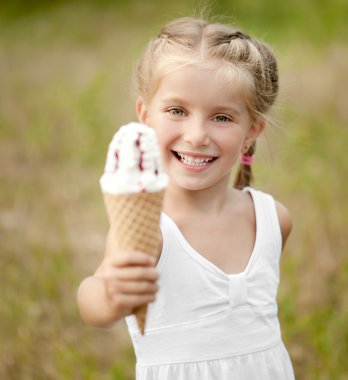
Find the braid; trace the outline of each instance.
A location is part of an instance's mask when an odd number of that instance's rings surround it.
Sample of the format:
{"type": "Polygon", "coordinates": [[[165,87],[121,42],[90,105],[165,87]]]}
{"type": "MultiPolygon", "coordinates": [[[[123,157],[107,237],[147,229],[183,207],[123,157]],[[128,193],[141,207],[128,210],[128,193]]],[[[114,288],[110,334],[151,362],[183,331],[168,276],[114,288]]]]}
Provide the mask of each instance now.
{"type": "MultiPolygon", "coordinates": [[[[253,176],[252,169],[251,165],[247,165],[242,163],[240,163],[240,165],[234,181],[234,188],[238,189],[242,189],[245,187],[250,186],[253,180],[253,176]]],[[[256,148],[256,142],[253,142],[253,143],[249,148],[244,154],[245,156],[250,157],[254,155],[256,148]]]]}

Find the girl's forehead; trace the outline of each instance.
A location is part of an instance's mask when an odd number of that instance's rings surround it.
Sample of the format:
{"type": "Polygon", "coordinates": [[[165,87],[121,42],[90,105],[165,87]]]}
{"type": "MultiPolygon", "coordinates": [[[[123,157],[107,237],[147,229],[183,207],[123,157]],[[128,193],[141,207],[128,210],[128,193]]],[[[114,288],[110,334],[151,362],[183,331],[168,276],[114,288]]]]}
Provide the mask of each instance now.
{"type": "Polygon", "coordinates": [[[151,96],[152,98],[160,88],[177,87],[182,84],[189,86],[189,84],[202,82],[206,86],[205,91],[209,91],[213,85],[218,85],[221,91],[227,91],[240,94],[243,98],[250,95],[253,87],[253,79],[250,73],[243,68],[235,64],[221,60],[213,59],[187,59],[180,61],[172,60],[158,67],[153,74],[151,96]]]}
{"type": "Polygon", "coordinates": [[[216,100],[228,102],[245,102],[245,97],[249,91],[245,90],[251,86],[248,84],[249,77],[236,68],[228,69],[223,64],[217,65],[209,65],[205,66],[193,64],[173,68],[164,73],[158,80],[156,88],[153,93],[153,97],[170,98],[177,98],[181,97],[186,98],[206,98],[212,101],[216,100]]]}
{"type": "Polygon", "coordinates": [[[159,79],[158,90],[164,89],[169,90],[173,89],[182,90],[193,90],[196,88],[204,87],[206,91],[212,90],[213,88],[218,87],[222,91],[232,89],[233,85],[226,80],[219,70],[209,68],[190,66],[184,66],[170,71],[166,73],[159,79]]]}
{"type": "Polygon", "coordinates": [[[162,106],[166,106],[173,105],[204,110],[208,112],[212,112],[212,110],[228,110],[236,114],[243,114],[248,112],[246,103],[238,85],[226,81],[224,77],[216,70],[189,66],[164,75],[160,82],[156,92],[152,99],[153,103],[162,106]]]}

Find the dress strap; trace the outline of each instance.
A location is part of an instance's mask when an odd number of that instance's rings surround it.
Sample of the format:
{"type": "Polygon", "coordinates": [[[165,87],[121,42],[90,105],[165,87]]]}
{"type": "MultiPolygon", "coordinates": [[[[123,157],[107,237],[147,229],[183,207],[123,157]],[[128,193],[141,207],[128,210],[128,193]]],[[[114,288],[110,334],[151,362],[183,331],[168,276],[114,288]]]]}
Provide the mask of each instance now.
{"type": "Polygon", "coordinates": [[[162,269],[163,269],[165,261],[166,261],[168,253],[168,247],[171,243],[167,240],[170,238],[171,225],[171,221],[167,215],[163,212],[161,212],[160,221],[160,229],[162,236],[162,248],[161,255],[157,264],[156,268],[160,273],[162,269]]]}
{"type": "Polygon", "coordinates": [[[258,232],[263,239],[269,240],[273,242],[273,246],[276,252],[280,254],[282,249],[282,239],[280,225],[275,202],[274,198],[270,195],[258,190],[249,187],[245,187],[243,191],[247,191],[251,194],[254,204],[256,216],[256,220],[258,221],[257,227],[259,230],[258,232]]]}

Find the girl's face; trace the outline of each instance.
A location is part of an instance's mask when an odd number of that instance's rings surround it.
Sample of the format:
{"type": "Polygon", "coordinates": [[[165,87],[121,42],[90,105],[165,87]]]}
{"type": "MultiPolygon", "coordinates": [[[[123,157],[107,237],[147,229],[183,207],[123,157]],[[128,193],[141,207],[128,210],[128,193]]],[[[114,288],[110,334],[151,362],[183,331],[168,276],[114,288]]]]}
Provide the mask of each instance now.
{"type": "Polygon", "coordinates": [[[187,67],[165,75],[160,82],[157,90],[149,104],[145,104],[141,98],[138,99],[137,110],[140,122],[148,125],[156,130],[161,148],[164,169],[170,178],[172,184],[188,190],[201,190],[224,183],[228,185],[231,170],[246,143],[249,147],[263,129],[263,122],[253,122],[239,91],[233,89],[221,75],[216,75],[216,71],[191,67],[187,67]]]}

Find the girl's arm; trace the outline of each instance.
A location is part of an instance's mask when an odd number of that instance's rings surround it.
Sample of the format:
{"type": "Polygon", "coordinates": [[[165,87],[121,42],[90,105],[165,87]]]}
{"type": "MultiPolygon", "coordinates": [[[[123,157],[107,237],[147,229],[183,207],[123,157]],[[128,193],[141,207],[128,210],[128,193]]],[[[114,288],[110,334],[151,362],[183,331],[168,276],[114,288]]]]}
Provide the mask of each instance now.
{"type": "Polygon", "coordinates": [[[279,220],[281,230],[282,240],[282,248],[284,248],[286,242],[291,232],[293,224],[292,222],[292,218],[289,212],[285,206],[280,203],[276,201],[276,208],[279,220]]]}
{"type": "Polygon", "coordinates": [[[132,314],[135,308],[147,303],[154,301],[157,290],[156,282],[158,277],[155,267],[156,262],[154,258],[142,252],[117,252],[116,243],[109,232],[107,239],[105,253],[103,261],[93,276],[88,277],[81,282],[77,294],[77,299],[81,316],[85,322],[96,327],[110,327],[117,321],[125,316],[132,314]]]}

